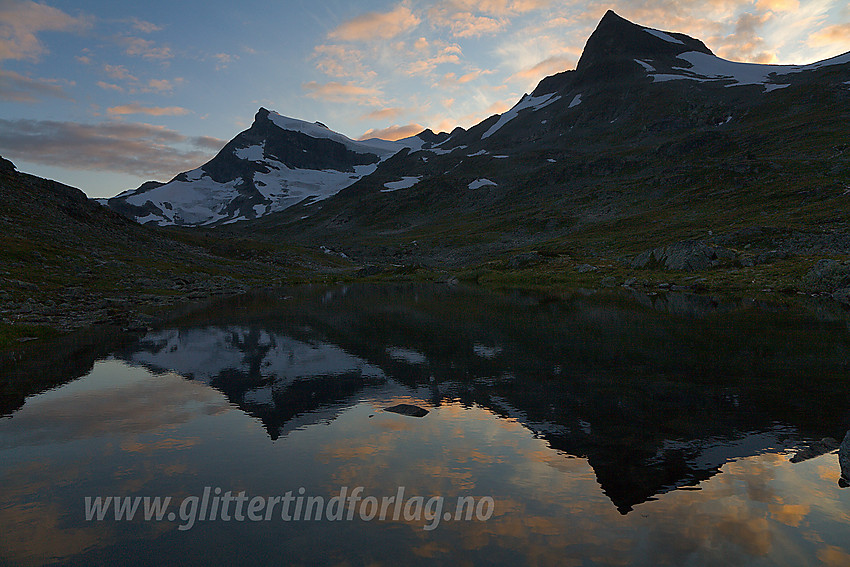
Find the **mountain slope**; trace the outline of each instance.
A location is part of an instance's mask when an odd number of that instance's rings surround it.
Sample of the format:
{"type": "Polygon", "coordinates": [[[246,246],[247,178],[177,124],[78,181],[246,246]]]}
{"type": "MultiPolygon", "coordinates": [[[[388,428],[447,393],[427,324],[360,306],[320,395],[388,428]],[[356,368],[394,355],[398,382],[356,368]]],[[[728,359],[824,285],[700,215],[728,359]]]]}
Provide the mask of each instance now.
{"type": "Polygon", "coordinates": [[[427,131],[399,143],[343,140],[321,126],[288,119],[261,109],[252,128],[238,136],[210,163],[161,187],[152,185],[108,201],[111,207],[143,222],[190,225],[235,223],[215,229],[226,237],[246,237],[334,250],[363,263],[462,266],[490,261],[512,251],[543,249],[555,257],[632,257],[655,247],[711,238],[710,245],[732,247],[737,259],[781,249],[790,254],[850,254],[847,220],[842,215],[850,182],[850,53],[811,65],[777,66],[730,62],[715,56],[703,42],[682,34],[645,28],[608,11],[588,40],[576,69],[545,78],[510,110],[469,128],[438,134],[427,131]]]}
{"type": "MultiPolygon", "coordinates": [[[[608,12],[590,38],[576,70],[548,77],[507,113],[490,117],[467,131],[457,131],[436,147],[399,152],[371,174],[322,203],[298,206],[258,220],[243,228],[255,234],[292,238],[304,244],[338,246],[350,256],[376,262],[462,265],[482,261],[503,251],[543,246],[588,254],[630,255],[661,244],[766,226],[769,231],[845,232],[847,223],[833,211],[843,209],[845,185],[850,185],[850,136],[845,126],[850,118],[850,54],[806,66],[775,66],[734,63],[715,57],[703,43],[682,34],[646,29],[608,12]],[[415,185],[387,192],[387,183],[415,177],[415,185]]],[[[843,242],[829,250],[850,250],[843,242]]]]}
{"type": "Polygon", "coordinates": [[[242,239],[219,241],[197,230],[189,234],[142,226],[87,198],[82,191],[57,182],[18,172],[12,163],[0,157],[0,202],[4,203],[0,217],[0,351],[22,336],[37,337],[46,333],[45,327],[66,331],[98,323],[143,326],[152,319],[151,313],[192,300],[240,292],[251,287],[279,282],[281,277],[303,277],[325,269],[337,271],[348,263],[321,253],[284,245],[268,245],[242,239]]]}

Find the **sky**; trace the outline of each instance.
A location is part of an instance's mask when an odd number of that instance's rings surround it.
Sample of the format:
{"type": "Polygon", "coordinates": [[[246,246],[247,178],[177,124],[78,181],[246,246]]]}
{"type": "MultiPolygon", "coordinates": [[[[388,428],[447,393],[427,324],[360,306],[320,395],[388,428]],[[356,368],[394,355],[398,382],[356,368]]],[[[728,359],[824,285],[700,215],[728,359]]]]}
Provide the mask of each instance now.
{"type": "Polygon", "coordinates": [[[149,180],[167,181],[206,162],[229,140],[249,126],[261,106],[290,117],[321,122],[351,138],[376,137],[395,139],[418,133],[426,127],[438,132],[469,126],[511,107],[543,77],[574,68],[588,37],[608,8],[637,24],[698,37],[719,56],[738,61],[791,64],[812,62],[850,51],[850,4],[845,0],[632,0],[622,2],[534,0],[358,0],[279,0],[274,2],[206,0],[151,0],[130,3],[111,0],[0,0],[0,153],[23,171],[79,187],[91,197],[108,197],[149,180]]]}

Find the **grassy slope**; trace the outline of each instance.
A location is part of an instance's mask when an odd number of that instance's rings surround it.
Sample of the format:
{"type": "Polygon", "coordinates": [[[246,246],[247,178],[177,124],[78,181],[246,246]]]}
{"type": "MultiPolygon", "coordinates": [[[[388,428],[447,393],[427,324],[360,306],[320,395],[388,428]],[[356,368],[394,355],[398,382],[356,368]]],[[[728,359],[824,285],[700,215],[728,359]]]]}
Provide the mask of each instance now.
{"type": "Polygon", "coordinates": [[[547,119],[549,126],[535,129],[518,119],[505,126],[505,140],[490,153],[506,153],[511,159],[468,156],[479,148],[472,145],[449,156],[430,155],[424,164],[419,153],[392,159],[379,172],[383,177],[366,178],[322,205],[272,215],[249,227],[259,239],[288,238],[311,246],[326,245],[366,262],[382,265],[427,265],[490,285],[597,286],[608,276],[622,282],[631,277],[655,283],[688,283],[694,274],[630,270],[625,261],[645,250],[685,240],[726,237],[724,245],[745,256],[787,247],[793,256],[777,263],[706,271],[700,287],[752,293],[767,289],[800,290],[802,277],[820,257],[844,258],[849,251],[839,246],[792,247],[791,240],[827,241],[830,235],[848,235],[846,214],[850,184],[850,89],[831,86],[827,75],[824,83],[796,85],[764,95],[753,90],[718,88],[722,103],[709,103],[693,84],[635,94],[605,93],[581,112],[537,113],[534,120],[547,119]],[[529,269],[510,269],[504,259],[532,249],[541,252],[545,261],[529,269]],[[379,193],[382,184],[403,175],[424,175],[424,179],[411,190],[379,193]],[[481,176],[499,180],[500,187],[468,191],[468,182],[481,176]],[[575,268],[588,262],[600,269],[580,275],[575,268]]]}
{"type": "Polygon", "coordinates": [[[7,166],[0,170],[0,201],[6,204],[0,216],[0,349],[26,337],[42,337],[52,333],[51,328],[65,331],[95,323],[144,324],[148,316],[193,300],[239,292],[248,288],[317,278],[348,270],[348,262],[294,245],[259,242],[248,239],[222,240],[205,231],[167,231],[140,226],[87,199],[81,191],[16,171],[7,166]]]}

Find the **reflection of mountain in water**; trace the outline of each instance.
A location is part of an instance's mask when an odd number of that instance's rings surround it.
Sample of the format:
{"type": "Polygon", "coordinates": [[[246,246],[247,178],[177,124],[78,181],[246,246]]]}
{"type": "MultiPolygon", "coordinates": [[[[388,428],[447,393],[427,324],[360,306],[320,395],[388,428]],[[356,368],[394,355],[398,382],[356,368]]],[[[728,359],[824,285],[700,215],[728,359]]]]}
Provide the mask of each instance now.
{"type": "Polygon", "coordinates": [[[335,417],[342,409],[362,399],[365,390],[382,383],[399,383],[436,406],[447,398],[488,408],[496,414],[517,419],[557,450],[588,459],[603,489],[622,513],[668,489],[695,485],[717,473],[727,460],[787,448],[829,435],[835,437],[847,428],[846,367],[850,341],[844,322],[820,322],[807,317],[725,303],[713,313],[703,297],[696,310],[687,308],[687,297],[675,297],[679,317],[652,307],[658,300],[639,303],[622,296],[548,301],[526,296],[502,296],[440,286],[374,287],[307,289],[284,301],[271,296],[238,299],[181,322],[175,329],[153,333],[122,355],[128,361],[210,383],[250,414],[260,418],[273,439],[302,424],[335,417]]]}
{"type": "Polygon", "coordinates": [[[129,362],[144,366],[155,372],[173,371],[187,378],[204,382],[223,392],[234,403],[251,415],[260,418],[272,439],[276,439],[293,429],[323,420],[331,420],[344,408],[356,402],[355,395],[365,388],[384,381],[385,375],[380,369],[330,344],[304,342],[255,327],[209,327],[173,329],[148,334],[126,355],[129,362]]]}

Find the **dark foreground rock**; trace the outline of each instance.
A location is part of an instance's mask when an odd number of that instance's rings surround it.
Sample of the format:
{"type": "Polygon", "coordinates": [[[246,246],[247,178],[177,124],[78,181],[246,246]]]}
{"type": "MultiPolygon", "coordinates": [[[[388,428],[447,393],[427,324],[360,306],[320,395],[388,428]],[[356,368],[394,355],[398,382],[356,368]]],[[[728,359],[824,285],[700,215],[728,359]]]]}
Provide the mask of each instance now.
{"type": "Polygon", "coordinates": [[[824,291],[837,294],[836,299],[840,301],[847,294],[843,291],[850,286],[850,262],[840,262],[833,259],[820,259],[807,274],[804,282],[808,289],[812,291],[824,291]]]}
{"type": "Polygon", "coordinates": [[[850,431],[849,429],[839,448],[838,454],[842,477],[846,482],[850,482],[850,431]]]}
{"type": "Polygon", "coordinates": [[[429,411],[423,408],[410,404],[400,404],[383,409],[385,411],[413,417],[423,417],[429,413],[429,411]]]}
{"type": "Polygon", "coordinates": [[[793,463],[799,463],[822,455],[834,451],[839,445],[836,439],[828,437],[812,443],[807,447],[800,449],[789,461],[793,463]]]}

